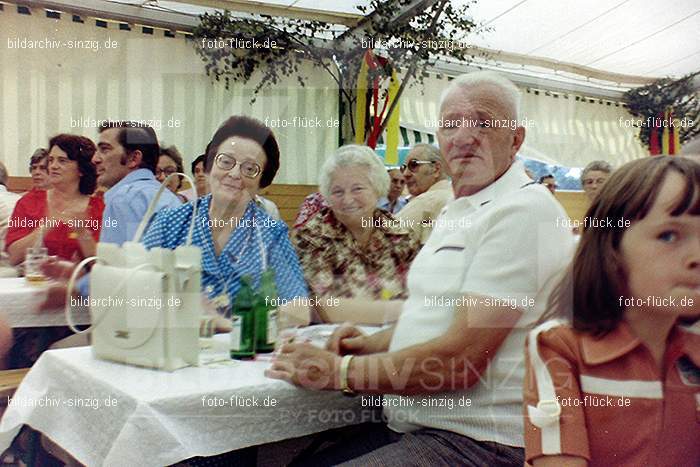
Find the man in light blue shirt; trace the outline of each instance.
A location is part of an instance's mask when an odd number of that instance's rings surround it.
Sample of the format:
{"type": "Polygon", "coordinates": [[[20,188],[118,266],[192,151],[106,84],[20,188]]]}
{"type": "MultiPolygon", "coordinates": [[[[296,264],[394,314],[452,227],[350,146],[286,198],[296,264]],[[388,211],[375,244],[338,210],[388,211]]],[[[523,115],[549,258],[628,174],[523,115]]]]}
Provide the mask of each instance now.
{"type": "Polygon", "coordinates": [[[390,188],[387,196],[380,198],[377,205],[378,208],[385,210],[393,214],[397,213],[407,204],[407,199],[401,195],[404,189],[405,181],[401,171],[396,167],[391,167],[387,169],[387,171],[390,177],[390,188]]]}
{"type": "MultiPolygon", "coordinates": [[[[109,189],[104,195],[105,207],[103,214],[100,242],[114,243],[120,245],[132,239],[151,201],[160,187],[160,183],[154,178],[154,172],[159,156],[158,140],[154,130],[150,127],[127,121],[106,122],[100,127],[97,148],[92,160],[96,168],[98,186],[103,186],[109,189]]],[[[173,193],[166,189],[161,195],[156,210],[179,207],[181,203],[173,193]]],[[[77,287],[81,295],[89,295],[89,276],[85,275],[79,282],[77,287]]],[[[54,267],[52,272],[46,271],[51,276],[70,274],[74,265],[64,267],[54,267]]]]}
{"type": "MultiPolygon", "coordinates": [[[[99,129],[97,151],[92,158],[97,170],[98,185],[110,188],[104,195],[105,207],[103,215],[103,225],[99,241],[120,244],[132,240],[137,228],[160,185],[154,177],[154,172],[159,156],[159,146],[155,131],[149,127],[130,122],[106,122],[99,129]]],[[[178,207],[182,204],[170,190],[164,190],[161,196],[156,210],[178,207]]]]}

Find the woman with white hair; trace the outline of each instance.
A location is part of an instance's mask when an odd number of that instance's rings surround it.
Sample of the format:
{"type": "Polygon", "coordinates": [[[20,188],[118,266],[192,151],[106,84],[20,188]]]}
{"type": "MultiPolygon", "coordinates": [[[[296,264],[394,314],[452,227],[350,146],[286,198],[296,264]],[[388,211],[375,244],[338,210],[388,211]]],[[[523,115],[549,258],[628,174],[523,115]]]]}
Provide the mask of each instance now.
{"type": "Polygon", "coordinates": [[[340,322],[349,321],[372,324],[379,324],[396,319],[400,310],[399,302],[386,303],[379,300],[406,298],[406,277],[410,264],[420,248],[419,240],[391,214],[376,208],[378,199],[387,194],[390,181],[381,159],[367,146],[347,145],[338,149],[323,165],[320,175],[320,192],[330,204],[293,232],[292,242],[297,250],[304,273],[321,320],[328,322],[340,322]]]}

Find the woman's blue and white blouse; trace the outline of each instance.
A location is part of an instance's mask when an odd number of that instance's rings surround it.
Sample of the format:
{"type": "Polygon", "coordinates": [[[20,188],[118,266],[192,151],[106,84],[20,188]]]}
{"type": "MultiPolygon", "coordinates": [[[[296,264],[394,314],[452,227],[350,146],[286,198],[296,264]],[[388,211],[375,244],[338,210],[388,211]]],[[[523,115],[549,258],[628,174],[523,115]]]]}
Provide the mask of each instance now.
{"type": "MultiPolygon", "coordinates": [[[[308,291],[298,259],[288,237],[288,230],[283,221],[273,219],[252,201],[248,204],[244,214],[218,258],[215,253],[209,214],[211,195],[197,199],[197,215],[191,244],[201,247],[202,263],[202,290],[208,293],[210,299],[224,293],[227,284],[229,298],[233,304],[240,285],[241,276],[248,274],[253,277],[255,288],[259,285],[262,272],[262,258],[259,238],[261,238],[266,254],[268,267],[274,270],[277,289],[280,298],[290,300],[296,297],[308,297],[308,291]]],[[[160,247],[173,249],[185,243],[193,211],[192,202],[176,208],[163,210],[157,214],[142,241],[146,248],[160,247]]]]}

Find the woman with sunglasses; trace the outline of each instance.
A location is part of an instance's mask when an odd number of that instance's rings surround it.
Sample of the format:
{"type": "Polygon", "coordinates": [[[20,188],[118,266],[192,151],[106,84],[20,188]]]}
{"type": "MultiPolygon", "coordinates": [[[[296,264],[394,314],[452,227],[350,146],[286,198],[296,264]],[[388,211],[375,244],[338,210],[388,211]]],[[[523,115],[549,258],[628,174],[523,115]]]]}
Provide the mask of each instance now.
{"type": "Polygon", "coordinates": [[[192,243],[202,249],[202,288],[210,300],[224,308],[230,308],[240,287],[240,280],[245,275],[251,275],[257,288],[264,268],[273,269],[279,298],[290,301],[297,297],[307,298],[308,294],[299,262],[288,238],[288,230],[283,222],[273,219],[256,204],[251,194],[271,184],[279,166],[279,148],[272,131],[256,119],[234,115],[224,122],[215,133],[206,149],[205,170],[208,176],[211,193],[179,208],[159,212],[143,239],[146,248],[161,247],[173,249],[185,243],[193,211],[193,203],[197,202],[197,215],[192,243]]]}

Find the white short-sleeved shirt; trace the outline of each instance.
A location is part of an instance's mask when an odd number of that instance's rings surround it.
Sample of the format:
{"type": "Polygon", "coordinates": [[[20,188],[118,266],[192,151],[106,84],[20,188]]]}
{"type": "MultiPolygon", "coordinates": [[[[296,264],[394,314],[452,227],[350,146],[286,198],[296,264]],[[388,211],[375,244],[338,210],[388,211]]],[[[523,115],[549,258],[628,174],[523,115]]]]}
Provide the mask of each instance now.
{"type": "Polygon", "coordinates": [[[558,274],[570,262],[573,251],[573,241],[564,209],[544,186],[531,183],[520,162],[515,162],[497,181],[473,195],[456,199],[447,204],[436,221],[431,236],[410,267],[407,283],[409,293],[390,345],[391,352],[428,341],[445,333],[454,321],[456,306],[463,295],[472,294],[490,296],[490,304],[517,307],[524,311],[520,321],[506,339],[477,383],[467,390],[430,395],[433,402],[426,403],[424,396],[384,396],[388,398],[402,397],[401,404],[383,408],[391,429],[402,433],[424,427],[448,430],[479,440],[496,442],[512,446],[523,446],[522,386],[524,374],[524,344],[528,325],[539,319],[558,274]],[[471,407],[459,407],[459,401],[469,399],[471,407]]]}

